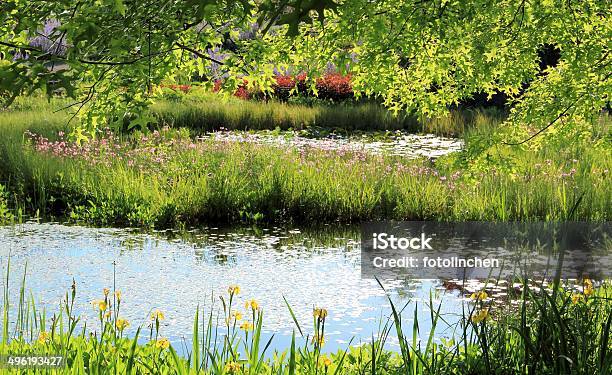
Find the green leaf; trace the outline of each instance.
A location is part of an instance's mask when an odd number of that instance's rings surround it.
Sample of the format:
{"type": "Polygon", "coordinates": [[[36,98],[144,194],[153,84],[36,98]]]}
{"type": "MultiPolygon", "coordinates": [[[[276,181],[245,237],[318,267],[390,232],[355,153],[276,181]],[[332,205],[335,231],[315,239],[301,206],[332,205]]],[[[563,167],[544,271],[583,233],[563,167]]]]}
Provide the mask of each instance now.
{"type": "Polygon", "coordinates": [[[126,12],[126,7],[123,1],[124,0],[114,0],[115,6],[115,10],[123,16],[125,16],[126,12]]]}

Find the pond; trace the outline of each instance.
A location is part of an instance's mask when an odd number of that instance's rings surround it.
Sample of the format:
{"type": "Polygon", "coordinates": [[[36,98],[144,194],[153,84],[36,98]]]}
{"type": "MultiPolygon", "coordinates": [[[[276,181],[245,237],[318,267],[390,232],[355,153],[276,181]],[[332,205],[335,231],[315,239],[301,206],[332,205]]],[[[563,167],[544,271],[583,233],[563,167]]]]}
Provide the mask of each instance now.
{"type": "MultiPolygon", "coordinates": [[[[47,223],[27,223],[14,226],[0,227],[0,255],[4,272],[10,253],[11,269],[9,287],[11,304],[16,305],[22,275],[27,263],[26,290],[31,291],[39,309],[44,306],[48,316],[55,312],[74,280],[77,288],[76,311],[91,330],[99,324],[90,301],[101,298],[103,287],[113,288],[113,274],[117,289],[122,291],[121,315],[131,321],[130,334],[141,324],[145,325],[152,309],[161,309],[165,315],[161,332],[178,348],[189,342],[195,313],[198,303],[209,311],[211,300],[215,301],[215,312],[221,307],[218,296],[227,294],[227,287],[235,284],[241,287],[238,306],[242,309],[245,300],[255,298],[264,310],[263,330],[267,338],[274,334],[271,348],[283,350],[289,346],[292,332],[298,330],[282,297],[288,300],[306,336],[313,333],[312,307],[326,308],[329,313],[326,323],[326,352],[346,348],[351,340],[353,345],[370,341],[392,312],[385,293],[375,280],[362,278],[359,270],[360,249],[358,228],[347,226],[324,227],[314,230],[274,227],[261,229],[249,228],[222,229],[209,227],[178,234],[171,232],[144,233],[126,229],[102,229],[47,223]]],[[[464,301],[456,292],[448,291],[437,280],[385,280],[384,284],[391,298],[401,307],[406,304],[403,322],[407,335],[411,336],[414,310],[417,305],[421,338],[426,338],[430,329],[430,309],[426,306],[433,291],[434,306],[442,303],[440,312],[448,324],[440,324],[435,331],[438,338],[452,336],[452,324],[458,321],[464,301]]],[[[396,336],[387,340],[390,347],[397,346],[396,336]]]]}
{"type": "Polygon", "coordinates": [[[282,132],[266,131],[253,132],[237,131],[219,131],[200,138],[205,139],[211,138],[217,141],[254,143],[283,148],[292,147],[302,150],[309,148],[318,150],[348,152],[363,152],[376,155],[382,154],[412,159],[422,157],[433,159],[454,152],[460,151],[464,145],[463,139],[443,137],[430,134],[415,134],[402,131],[355,134],[350,135],[332,134],[304,134],[293,131],[282,132]]]}

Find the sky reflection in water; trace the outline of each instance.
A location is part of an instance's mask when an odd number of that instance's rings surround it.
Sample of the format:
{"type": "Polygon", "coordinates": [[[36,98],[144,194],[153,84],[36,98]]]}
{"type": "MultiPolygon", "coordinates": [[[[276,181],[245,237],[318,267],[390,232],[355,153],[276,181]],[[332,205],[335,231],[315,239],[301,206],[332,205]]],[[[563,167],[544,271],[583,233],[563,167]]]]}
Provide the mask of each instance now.
{"type": "MultiPolygon", "coordinates": [[[[29,223],[12,227],[0,227],[0,253],[3,273],[11,253],[11,304],[17,303],[20,280],[27,261],[27,290],[32,292],[39,308],[45,306],[48,316],[57,311],[60,302],[70,288],[73,277],[77,286],[77,312],[90,328],[100,324],[90,302],[102,298],[103,287],[113,288],[113,262],[116,262],[116,284],[122,295],[121,315],[132,322],[128,332],[133,334],[139,324],[146,324],[151,310],[160,309],[166,315],[160,333],[181,348],[183,340],[189,344],[196,307],[204,305],[208,312],[214,295],[215,310],[221,307],[218,295],[227,294],[228,285],[237,284],[242,288],[235,307],[244,311],[244,300],[255,298],[264,310],[264,336],[275,334],[272,347],[280,349],[289,345],[295,325],[283,300],[285,295],[296,315],[305,334],[312,334],[312,310],[314,306],[326,308],[329,312],[326,328],[326,350],[332,351],[345,347],[353,337],[352,343],[369,342],[390,314],[390,307],[383,291],[375,280],[362,279],[359,272],[360,256],[359,233],[356,227],[327,227],[316,230],[283,229],[277,228],[257,229],[247,228],[225,230],[214,228],[207,228],[178,236],[171,232],[145,234],[123,229],[103,229],[61,225],[29,223]]],[[[415,302],[417,302],[421,336],[425,338],[430,329],[429,292],[434,291],[434,305],[443,301],[441,312],[449,323],[456,322],[461,312],[462,301],[453,293],[445,291],[436,280],[388,280],[384,283],[398,307],[410,302],[404,311],[403,325],[407,334],[411,335],[415,302]]],[[[443,323],[437,329],[439,337],[450,336],[453,330],[443,323]]],[[[398,340],[391,336],[388,343],[392,348],[398,340]]]]}

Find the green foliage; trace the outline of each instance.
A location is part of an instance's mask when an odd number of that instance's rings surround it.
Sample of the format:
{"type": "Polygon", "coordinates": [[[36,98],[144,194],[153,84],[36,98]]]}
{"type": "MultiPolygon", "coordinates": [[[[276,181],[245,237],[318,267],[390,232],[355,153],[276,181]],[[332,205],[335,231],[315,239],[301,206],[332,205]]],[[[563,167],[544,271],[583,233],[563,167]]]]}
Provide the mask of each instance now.
{"type": "MultiPolygon", "coordinates": [[[[609,146],[594,147],[570,142],[539,149],[489,145],[490,134],[498,127],[483,122],[488,118],[476,112],[473,125],[465,131],[466,151],[438,159],[434,164],[427,160],[407,160],[401,157],[311,150],[306,152],[269,146],[196,140],[188,129],[167,129],[161,131],[108,136],[100,132],[95,140],[80,148],[68,142],[77,155],[56,156],[51,151],[39,152],[24,133],[26,129],[55,141],[59,131],[67,131],[66,117],[47,108],[44,112],[20,111],[0,113],[0,160],[0,181],[11,181],[10,188],[23,212],[44,217],[62,217],[97,225],[180,227],[207,221],[235,222],[244,221],[291,221],[305,223],[377,219],[470,220],[562,220],[567,218],[577,201],[582,200],[575,212],[575,220],[609,220],[611,214],[610,197],[611,192],[609,146]]],[[[159,107],[158,116],[177,116],[167,104],[167,108],[159,107]]],[[[459,127],[460,121],[451,117],[448,124],[441,122],[440,126],[459,127]]],[[[609,136],[604,132],[595,140],[599,142],[609,136]]]]}
{"type": "Polygon", "coordinates": [[[7,200],[8,196],[8,192],[7,192],[5,187],[0,183],[0,225],[5,224],[11,222],[14,218],[13,214],[9,209],[7,200]]]}
{"type": "MultiPolygon", "coordinates": [[[[420,118],[431,118],[447,112],[447,108],[477,93],[503,93],[510,97],[512,110],[507,123],[530,137],[551,127],[574,127],[585,121],[594,124],[601,109],[609,103],[611,90],[609,42],[612,31],[608,0],[590,0],[577,3],[560,0],[532,1],[448,0],[436,2],[348,0],[226,1],[167,1],[157,6],[133,0],[45,1],[7,0],[0,5],[0,91],[9,103],[19,95],[41,88],[49,94],[59,90],[78,100],[73,109],[81,109],[80,118],[89,133],[108,124],[144,126],[154,120],[143,113],[158,93],[157,84],[195,77],[212,85],[212,80],[225,76],[223,87],[231,93],[246,79],[248,86],[266,92],[271,90],[274,70],[306,72],[311,85],[332,63],[341,71],[351,73],[356,94],[381,98],[392,111],[415,111],[420,118]],[[48,20],[56,20],[61,24],[49,37],[57,48],[46,51],[28,43],[48,20]],[[557,49],[561,55],[558,64],[541,69],[539,52],[546,46],[557,49]],[[50,70],[50,65],[64,68],[50,70]]],[[[516,135],[504,140],[514,144],[525,140],[516,135]]],[[[75,137],[88,137],[83,129],[75,137]]]]}

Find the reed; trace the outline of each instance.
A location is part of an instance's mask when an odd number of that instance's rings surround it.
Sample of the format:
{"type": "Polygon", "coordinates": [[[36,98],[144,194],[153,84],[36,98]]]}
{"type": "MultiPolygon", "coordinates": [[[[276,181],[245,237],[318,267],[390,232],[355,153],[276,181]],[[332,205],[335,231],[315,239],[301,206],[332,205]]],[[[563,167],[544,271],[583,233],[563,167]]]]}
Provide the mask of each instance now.
{"type": "MultiPolygon", "coordinates": [[[[376,335],[363,345],[333,352],[325,352],[325,320],[334,313],[323,308],[313,309],[313,332],[307,332],[301,327],[287,301],[287,305],[296,325],[289,348],[271,352],[269,348],[274,336],[266,341],[262,340],[263,307],[253,300],[247,301],[244,307],[238,306],[239,286],[230,286],[227,293],[219,298],[219,307],[213,298],[206,308],[197,308],[191,335],[193,345],[180,356],[159,327],[166,316],[159,310],[151,312],[147,324],[137,327],[131,336],[126,333],[130,323],[121,317],[121,293],[117,290],[104,289],[93,305],[99,316],[97,327],[86,327],[74,313],[75,307],[81,303],[77,298],[77,285],[73,284],[66,294],[58,311],[49,316],[45,310],[38,310],[31,294],[27,298],[25,269],[17,294],[18,302],[11,308],[12,291],[8,288],[11,272],[9,259],[6,269],[2,315],[2,339],[0,346],[2,358],[11,355],[62,355],[66,365],[60,373],[94,373],[260,374],[508,374],[527,373],[550,374],[608,374],[612,368],[610,352],[610,327],[612,320],[612,304],[609,281],[596,286],[588,278],[577,284],[539,284],[538,290],[530,286],[534,283],[525,281],[516,305],[501,301],[491,301],[483,291],[472,294],[472,302],[466,302],[458,322],[452,325],[453,335],[450,339],[435,338],[436,326],[446,323],[432,297],[424,305],[430,312],[430,328],[422,341],[417,311],[423,307],[412,301],[398,308],[389,296],[389,317],[383,320],[376,335]],[[399,340],[400,352],[389,350],[387,344],[392,331],[399,340]],[[413,320],[410,328],[403,323],[411,316],[413,320]],[[296,334],[302,336],[301,344],[297,343],[296,334]]],[[[57,370],[29,368],[20,371],[25,374],[52,373],[57,370]]]]}
{"type": "Polygon", "coordinates": [[[267,101],[250,101],[231,97],[227,98],[215,93],[210,93],[200,89],[186,94],[177,91],[156,102],[150,109],[161,125],[188,128],[195,132],[213,131],[222,128],[233,130],[259,130],[288,129],[301,130],[314,127],[342,131],[370,131],[403,130],[438,134],[448,136],[461,136],[467,129],[484,125],[499,124],[504,118],[503,112],[493,109],[486,110],[476,109],[454,110],[444,117],[419,121],[415,116],[402,112],[394,114],[375,101],[352,102],[331,104],[323,102],[306,104],[278,102],[273,100],[267,101]]]}

